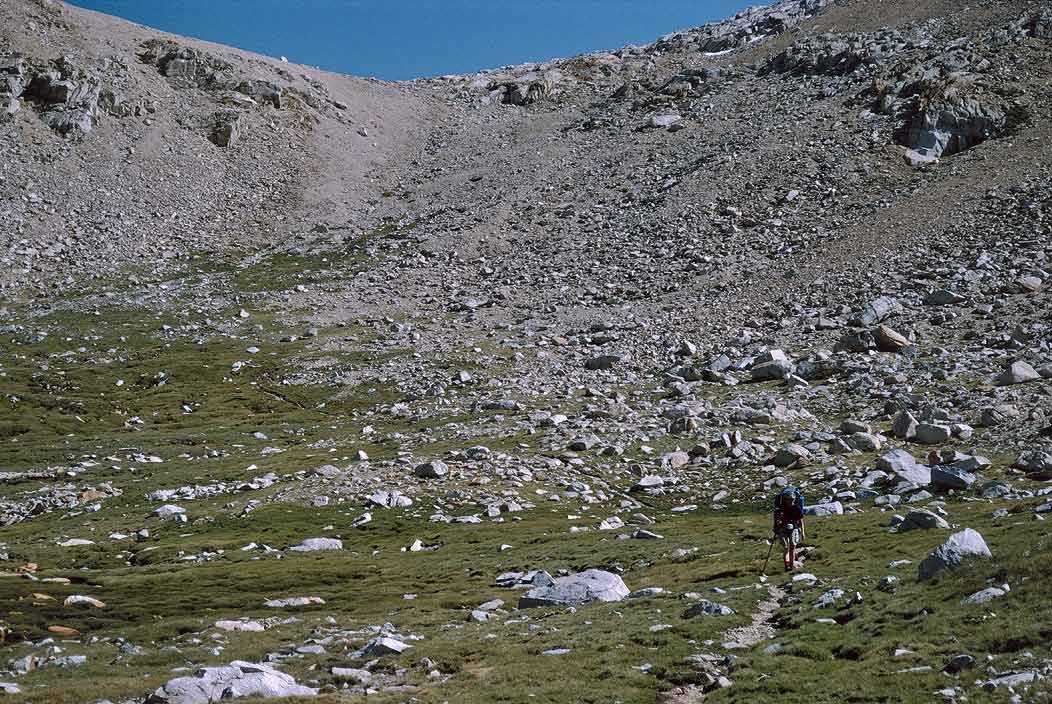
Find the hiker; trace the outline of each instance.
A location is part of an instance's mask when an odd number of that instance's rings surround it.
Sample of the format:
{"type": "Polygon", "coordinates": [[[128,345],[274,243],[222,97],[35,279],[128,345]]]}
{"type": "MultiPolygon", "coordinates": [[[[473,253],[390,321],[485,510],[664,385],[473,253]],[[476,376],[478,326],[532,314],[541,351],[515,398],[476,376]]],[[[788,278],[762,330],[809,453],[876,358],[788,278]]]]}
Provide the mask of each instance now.
{"type": "Polygon", "coordinates": [[[796,560],[795,550],[797,542],[803,541],[805,537],[804,519],[804,498],[798,489],[792,486],[787,486],[775,497],[774,506],[774,533],[781,541],[783,548],[783,559],[785,570],[790,571],[795,568],[796,560]]]}

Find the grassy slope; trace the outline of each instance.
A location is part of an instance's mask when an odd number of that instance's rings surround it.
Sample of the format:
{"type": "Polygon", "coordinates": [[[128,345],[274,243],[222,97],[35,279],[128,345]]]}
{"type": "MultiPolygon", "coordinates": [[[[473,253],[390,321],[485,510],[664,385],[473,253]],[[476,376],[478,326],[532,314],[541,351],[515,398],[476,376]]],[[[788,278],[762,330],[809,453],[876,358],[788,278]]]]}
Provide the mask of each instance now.
{"type": "MultiPolygon", "coordinates": [[[[378,674],[408,667],[404,678],[421,701],[652,702],[659,691],[700,679],[684,658],[696,652],[720,652],[721,633],[744,623],[766,592],[756,580],[766,549],[767,518],[764,506],[739,504],[729,512],[670,513],[671,504],[654,501],[648,509],[665,541],[621,541],[609,533],[568,534],[570,525],[594,524],[617,508],[542,503],[512,523],[429,524],[432,500],[405,511],[380,511],[365,530],[349,527],[361,507],[341,503],[321,509],[276,502],[239,517],[246,498],[264,498],[281,488],[188,502],[189,526],[149,518],[151,490],[309,469],[363,447],[376,457],[393,457],[399,446],[386,442],[363,445],[352,415],[390,397],[367,388],[333,389],[311,384],[281,384],[304,363],[319,358],[324,337],[348,332],[322,329],[320,339],[279,342],[297,327],[262,312],[243,322],[235,313],[248,299],[229,300],[219,310],[102,308],[32,317],[27,307],[11,304],[25,331],[2,338],[4,397],[0,402],[0,466],[11,471],[67,466],[91,454],[99,465],[71,481],[79,488],[110,480],[125,491],[94,513],[53,513],[0,530],[0,543],[10,555],[9,567],[35,561],[39,577],[68,576],[69,585],[0,577],[0,603],[13,633],[5,660],[32,652],[16,636],[39,639],[56,623],[105,640],[120,636],[147,649],[144,655],[123,655],[113,643],[61,643],[66,654],[89,654],[84,668],[45,668],[20,679],[25,692],[10,702],[79,702],[140,696],[171,677],[170,669],[249,659],[336,633],[327,655],[288,659],[283,668],[314,686],[330,684],[329,666],[354,666],[348,653],[368,639],[367,628],[391,621],[401,632],[425,636],[406,655],[382,660],[378,674]],[[517,593],[492,586],[497,573],[541,567],[553,571],[597,567],[621,571],[630,587],[663,586],[673,596],[583,607],[574,613],[540,609],[481,624],[469,620],[470,609],[497,596],[514,605],[517,593]],[[260,633],[215,633],[210,624],[223,618],[287,616],[261,606],[266,598],[318,595],[328,603],[295,610],[298,620],[260,633]],[[322,534],[344,538],[345,552],[272,557],[239,550],[250,541],[283,548],[322,534]],[[683,592],[699,591],[738,610],[736,617],[685,620],[683,592]],[[62,598],[87,593],[108,603],[102,611],[63,607],[62,598]],[[143,526],[152,532],[144,543],[106,539],[112,531],[130,533],[143,526]],[[413,554],[399,551],[416,538],[442,545],[436,552],[413,554]],[[55,546],[64,537],[89,537],[98,544],[78,549],[55,546]],[[145,464],[129,459],[136,452],[159,455],[163,464],[145,464]],[[445,677],[430,679],[421,659],[429,657],[445,677]],[[566,657],[540,655],[557,646],[572,648],[566,657]],[[253,363],[236,376],[229,369],[237,359],[253,363]],[[261,455],[267,445],[284,447],[283,454],[261,455]],[[160,370],[168,375],[162,387],[150,382],[160,370]],[[675,548],[698,548],[688,557],[674,556],[675,548]],[[654,624],[671,624],[671,629],[651,633],[654,624]],[[183,561],[207,552],[209,561],[183,561]]],[[[1048,656],[1052,537],[1027,511],[996,521],[990,517],[998,502],[950,503],[950,521],[981,530],[996,556],[931,584],[915,584],[915,565],[899,569],[902,585],[893,595],[875,589],[892,559],[918,559],[944,539],[945,533],[888,534],[880,511],[814,521],[810,535],[817,546],[805,568],[821,579],[816,587],[789,595],[777,617],[782,654],[764,655],[762,646],[735,654],[734,688],[710,694],[710,701],[930,701],[932,692],[957,680],[938,671],[954,653],[991,654],[993,671],[1022,668],[1048,656]],[[863,594],[862,603],[826,612],[812,608],[819,594],[832,586],[863,594]],[[1004,580],[1012,584],[1011,596],[986,607],[960,605],[961,597],[1004,580]],[[934,665],[933,672],[897,673],[917,663],[934,665]],[[911,649],[916,655],[892,659],[895,648],[911,649]],[[817,624],[817,617],[834,617],[839,625],[817,624]]],[[[362,349],[336,360],[348,368],[366,368],[384,358],[361,329],[362,349]]],[[[989,675],[984,661],[959,677],[973,702],[987,699],[970,684],[989,675]]],[[[274,291],[295,284],[295,266],[282,256],[273,275],[274,291]]],[[[434,420],[432,452],[457,445],[434,420]]],[[[0,496],[13,496],[43,483],[0,484],[0,496]]],[[[490,443],[513,452],[521,438],[502,437],[490,443]]],[[[405,701],[409,693],[370,696],[369,701],[405,701]]],[[[254,278],[261,287],[269,280],[264,260],[254,278]]],[[[240,274],[215,268],[202,275],[232,277],[240,274]]],[[[381,431],[414,430],[389,420],[381,431]]]]}

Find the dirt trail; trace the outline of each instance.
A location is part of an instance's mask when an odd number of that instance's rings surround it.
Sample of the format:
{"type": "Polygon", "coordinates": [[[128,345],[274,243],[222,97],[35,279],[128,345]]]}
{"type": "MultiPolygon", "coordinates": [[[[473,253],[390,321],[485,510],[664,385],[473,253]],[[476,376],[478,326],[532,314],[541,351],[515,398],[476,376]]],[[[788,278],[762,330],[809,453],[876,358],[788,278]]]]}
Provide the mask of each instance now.
{"type": "Polygon", "coordinates": [[[767,584],[769,598],[758,603],[757,610],[752,616],[752,621],[750,625],[730,629],[723,634],[723,647],[727,649],[742,649],[749,648],[759,643],[774,638],[775,630],[771,622],[786,595],[784,590],[772,584],[767,584]]]}
{"type": "MultiPolygon", "coordinates": [[[[729,650],[747,649],[775,637],[775,629],[771,623],[787,594],[785,590],[772,584],[767,584],[768,598],[759,602],[756,610],[752,615],[752,621],[750,625],[729,629],[722,634],[722,648],[729,650]]],[[[732,686],[733,682],[727,677],[723,665],[718,665],[710,655],[707,661],[710,686],[688,685],[664,692],[660,700],[663,704],[692,704],[704,701],[707,693],[713,689],[732,686]]],[[[701,656],[701,661],[695,663],[706,662],[705,656],[701,656]]]]}

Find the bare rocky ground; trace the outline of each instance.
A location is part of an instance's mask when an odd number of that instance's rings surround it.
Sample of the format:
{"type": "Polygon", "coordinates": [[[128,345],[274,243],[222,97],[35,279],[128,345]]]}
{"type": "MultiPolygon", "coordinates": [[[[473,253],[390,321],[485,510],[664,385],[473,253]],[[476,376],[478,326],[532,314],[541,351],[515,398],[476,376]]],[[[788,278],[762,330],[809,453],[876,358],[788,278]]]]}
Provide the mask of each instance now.
{"type": "Polygon", "coordinates": [[[151,30],[47,0],[6,0],[0,10],[0,467],[0,690],[22,702],[200,702],[285,695],[317,701],[1049,701],[1052,676],[1048,603],[1052,547],[1045,519],[1052,510],[1052,168],[1052,12],[1041,2],[787,2],[638,46],[541,64],[392,84],[356,79],[151,30]],[[761,579],[772,495],[789,482],[803,488],[814,516],[797,573],[761,579]]]}

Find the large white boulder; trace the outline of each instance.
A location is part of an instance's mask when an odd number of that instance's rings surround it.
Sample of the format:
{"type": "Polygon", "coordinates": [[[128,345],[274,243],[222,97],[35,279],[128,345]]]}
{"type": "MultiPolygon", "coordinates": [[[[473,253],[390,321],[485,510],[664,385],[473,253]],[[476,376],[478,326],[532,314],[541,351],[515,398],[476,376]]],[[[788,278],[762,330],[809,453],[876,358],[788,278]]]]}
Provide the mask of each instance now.
{"type": "Polygon", "coordinates": [[[945,570],[959,567],[966,559],[975,558],[991,558],[992,554],[981,535],[971,528],[967,528],[952,535],[938,548],[922,561],[918,569],[918,581],[925,581],[945,570]]]}
{"type": "Polygon", "coordinates": [[[519,608],[526,608],[544,606],[561,606],[582,604],[594,601],[615,602],[626,598],[630,592],[622,578],[615,574],[600,570],[593,569],[552,580],[539,573],[541,583],[520,598],[519,608]]]}

